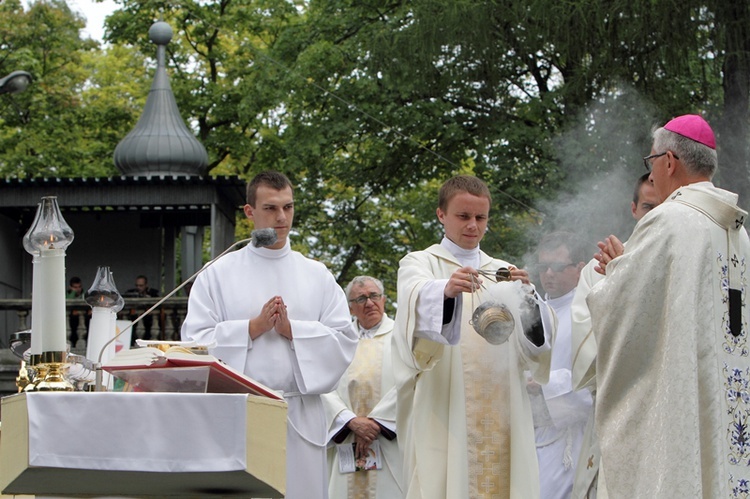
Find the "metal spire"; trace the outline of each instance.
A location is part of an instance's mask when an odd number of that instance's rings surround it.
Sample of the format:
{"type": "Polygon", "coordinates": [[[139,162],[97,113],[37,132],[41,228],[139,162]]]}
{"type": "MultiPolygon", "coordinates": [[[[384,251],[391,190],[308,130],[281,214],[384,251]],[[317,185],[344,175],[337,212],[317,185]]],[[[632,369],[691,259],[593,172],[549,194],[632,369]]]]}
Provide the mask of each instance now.
{"type": "Polygon", "coordinates": [[[115,166],[125,175],[135,176],[164,175],[203,175],[208,164],[208,156],[205,148],[195,137],[185,124],[179,112],[169,81],[165,65],[166,46],[172,38],[172,29],[166,22],[160,21],[153,24],[149,30],[149,37],[157,46],[157,70],[142,115],[134,128],[117,146],[114,153],[115,166]]]}

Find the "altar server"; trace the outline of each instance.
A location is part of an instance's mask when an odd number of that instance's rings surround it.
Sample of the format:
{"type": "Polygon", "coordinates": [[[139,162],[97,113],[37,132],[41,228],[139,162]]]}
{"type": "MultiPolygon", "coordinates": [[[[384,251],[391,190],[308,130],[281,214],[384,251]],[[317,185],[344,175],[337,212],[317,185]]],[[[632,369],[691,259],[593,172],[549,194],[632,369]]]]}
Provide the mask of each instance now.
{"type": "Polygon", "coordinates": [[[580,235],[564,231],[554,231],[543,236],[537,248],[537,270],[546,301],[554,310],[559,320],[555,343],[552,354],[549,382],[534,389],[531,383],[529,388],[531,398],[540,471],[541,498],[549,499],[570,499],[579,458],[585,427],[593,402],[589,390],[575,390],[571,381],[572,373],[571,306],[581,270],[585,266],[586,252],[580,235]]]}
{"type": "Polygon", "coordinates": [[[287,177],[277,172],[262,172],[248,184],[244,213],[254,224],[255,229],[274,228],[279,238],[271,247],[247,246],[220,259],[199,276],[191,290],[186,318],[182,328],[182,339],[215,344],[210,353],[271,388],[282,391],[288,404],[286,498],[327,498],[326,439],[325,415],[320,395],[332,391],[353,358],[357,344],[356,335],[352,329],[346,300],[343,292],[325,266],[291,250],[288,238],[294,215],[293,187],[287,177]]]}
{"type": "Polygon", "coordinates": [[[446,232],[440,244],[407,255],[401,260],[398,277],[398,308],[394,333],[394,369],[398,390],[397,430],[404,453],[403,487],[406,498],[436,499],[443,498],[506,498],[533,499],[539,497],[539,480],[531,411],[526,385],[529,374],[542,383],[547,381],[550,363],[550,348],[554,334],[554,315],[530,286],[527,272],[504,261],[492,258],[480,250],[479,245],[487,227],[491,198],[487,185],[476,177],[461,175],[449,180],[440,188],[437,215],[446,232]],[[501,267],[510,269],[512,279],[527,283],[523,297],[532,302],[527,315],[515,317],[516,328],[505,343],[491,344],[471,327],[473,295],[478,301],[478,284],[484,280],[478,270],[494,273],[501,267]]]}

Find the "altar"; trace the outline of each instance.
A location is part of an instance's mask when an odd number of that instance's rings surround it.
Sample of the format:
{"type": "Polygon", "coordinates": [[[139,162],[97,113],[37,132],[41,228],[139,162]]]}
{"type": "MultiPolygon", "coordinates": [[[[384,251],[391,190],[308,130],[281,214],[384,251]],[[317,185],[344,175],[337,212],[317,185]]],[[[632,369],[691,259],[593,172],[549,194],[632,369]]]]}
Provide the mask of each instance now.
{"type": "Polygon", "coordinates": [[[49,496],[208,497],[283,497],[285,491],[286,415],[286,402],[246,394],[97,392],[31,392],[2,398],[2,424],[0,434],[0,491],[4,494],[32,494],[49,496]]]}

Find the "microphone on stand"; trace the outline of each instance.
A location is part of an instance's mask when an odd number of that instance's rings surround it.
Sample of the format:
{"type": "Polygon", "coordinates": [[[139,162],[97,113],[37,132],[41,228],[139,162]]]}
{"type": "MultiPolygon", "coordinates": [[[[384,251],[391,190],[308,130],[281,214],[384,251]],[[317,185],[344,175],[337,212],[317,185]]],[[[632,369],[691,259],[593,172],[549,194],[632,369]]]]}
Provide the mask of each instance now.
{"type": "Polygon", "coordinates": [[[278,236],[274,228],[270,228],[252,230],[250,238],[244,239],[236,242],[231,245],[219,255],[206,263],[204,266],[170,292],[119,332],[113,337],[105,343],[100,352],[95,367],[95,391],[102,391],[102,379],[103,375],[102,368],[102,358],[108,346],[113,342],[121,335],[131,329],[136,324],[180,290],[218,260],[238,246],[243,244],[250,243],[255,247],[266,247],[271,246],[277,242],[278,236]]]}
{"type": "MultiPolygon", "coordinates": [[[[276,230],[272,228],[265,228],[251,231],[251,242],[254,247],[268,247],[273,245],[277,242],[278,238],[276,230]]],[[[223,255],[222,253],[217,259],[223,255]]],[[[229,248],[230,250],[234,245],[229,248]]]]}

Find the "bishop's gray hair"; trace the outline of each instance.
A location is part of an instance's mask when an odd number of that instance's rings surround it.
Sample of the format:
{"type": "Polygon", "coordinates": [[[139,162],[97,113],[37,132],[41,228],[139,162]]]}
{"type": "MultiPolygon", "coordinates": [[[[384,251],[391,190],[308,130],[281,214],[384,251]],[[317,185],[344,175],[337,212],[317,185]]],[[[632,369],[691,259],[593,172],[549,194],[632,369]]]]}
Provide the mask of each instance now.
{"type": "Polygon", "coordinates": [[[349,282],[345,289],[347,300],[350,299],[350,292],[354,286],[363,286],[368,281],[375,283],[379,290],[381,294],[385,294],[384,286],[380,280],[370,276],[362,275],[356,277],[349,282]]]}
{"type": "Polygon", "coordinates": [[[662,153],[668,150],[672,151],[691,173],[712,178],[718,167],[717,151],[705,145],[661,127],[654,129],[652,133],[653,139],[653,148],[656,154],[662,153]]]}

